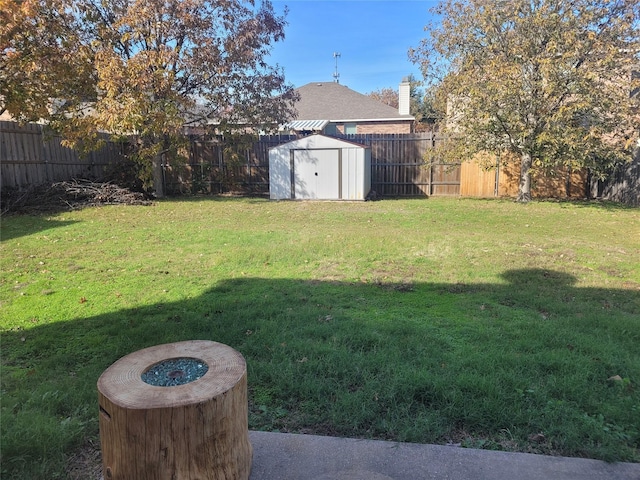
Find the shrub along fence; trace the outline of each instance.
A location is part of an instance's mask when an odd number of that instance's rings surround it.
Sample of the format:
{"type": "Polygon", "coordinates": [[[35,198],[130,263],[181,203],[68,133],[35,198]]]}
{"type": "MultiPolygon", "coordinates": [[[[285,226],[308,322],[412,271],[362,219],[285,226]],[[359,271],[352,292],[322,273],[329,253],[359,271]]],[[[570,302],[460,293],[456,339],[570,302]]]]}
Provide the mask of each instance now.
{"type": "Polygon", "coordinates": [[[60,137],[47,134],[41,124],[29,124],[23,125],[13,122],[1,121],[0,126],[0,183],[3,189],[15,187],[22,188],[78,178],[99,181],[105,180],[108,175],[108,167],[124,160],[124,145],[120,143],[108,142],[99,150],[88,153],[86,159],[73,149],[62,146],[60,137]]]}

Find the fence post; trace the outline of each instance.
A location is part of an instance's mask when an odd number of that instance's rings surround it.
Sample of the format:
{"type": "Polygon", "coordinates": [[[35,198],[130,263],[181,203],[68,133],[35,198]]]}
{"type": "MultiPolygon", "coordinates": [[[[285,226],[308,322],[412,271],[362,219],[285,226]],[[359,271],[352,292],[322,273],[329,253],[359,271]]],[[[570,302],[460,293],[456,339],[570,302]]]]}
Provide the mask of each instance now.
{"type": "Polygon", "coordinates": [[[499,195],[500,170],[500,164],[501,156],[499,152],[496,158],[496,167],[494,185],[494,197],[498,197],[499,195]]]}

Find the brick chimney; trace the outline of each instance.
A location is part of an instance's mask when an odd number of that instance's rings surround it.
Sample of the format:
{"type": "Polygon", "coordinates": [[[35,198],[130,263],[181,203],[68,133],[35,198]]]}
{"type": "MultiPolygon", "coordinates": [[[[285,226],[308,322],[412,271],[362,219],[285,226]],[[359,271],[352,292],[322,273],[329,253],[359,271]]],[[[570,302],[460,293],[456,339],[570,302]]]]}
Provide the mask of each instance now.
{"type": "Polygon", "coordinates": [[[400,115],[410,115],[410,86],[409,77],[405,77],[402,81],[399,86],[399,108],[398,110],[400,115]]]}

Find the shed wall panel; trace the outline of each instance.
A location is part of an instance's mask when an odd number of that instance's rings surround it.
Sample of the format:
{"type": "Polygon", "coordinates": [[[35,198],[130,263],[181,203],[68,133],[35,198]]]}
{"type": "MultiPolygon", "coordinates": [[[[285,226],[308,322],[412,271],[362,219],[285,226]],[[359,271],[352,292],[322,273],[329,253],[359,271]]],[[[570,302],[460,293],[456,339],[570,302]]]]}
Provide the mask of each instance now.
{"type": "Polygon", "coordinates": [[[269,168],[270,196],[271,199],[287,199],[291,198],[291,158],[289,150],[281,149],[272,149],[269,153],[269,160],[270,164],[269,168]]]}

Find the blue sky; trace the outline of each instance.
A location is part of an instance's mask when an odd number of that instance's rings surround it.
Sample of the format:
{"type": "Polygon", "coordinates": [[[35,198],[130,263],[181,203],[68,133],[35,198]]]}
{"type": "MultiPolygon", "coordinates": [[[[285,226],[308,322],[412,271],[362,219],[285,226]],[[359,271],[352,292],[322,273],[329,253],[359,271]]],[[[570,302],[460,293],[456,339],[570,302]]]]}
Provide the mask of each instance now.
{"type": "Polygon", "coordinates": [[[433,18],[428,10],[439,2],[432,0],[272,0],[274,7],[278,13],[282,13],[286,6],[289,10],[285,32],[285,40],[275,44],[269,64],[277,63],[284,68],[287,81],[298,87],[311,82],[332,81],[335,68],[334,52],[339,52],[338,65],[340,83],[361,93],[366,93],[386,87],[397,88],[403,77],[413,73],[418,79],[422,79],[418,66],[409,61],[407,53],[410,47],[416,47],[425,36],[424,27],[433,18]]]}

